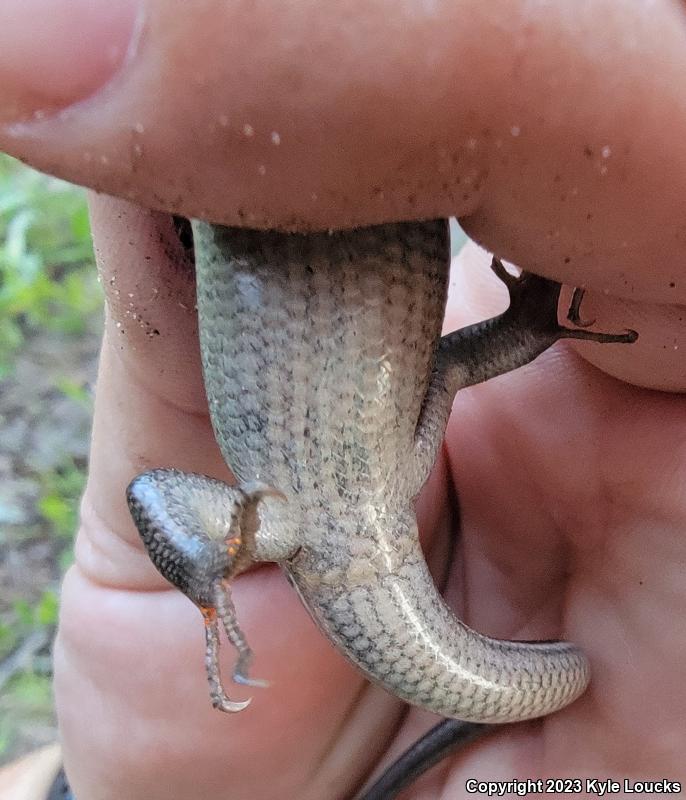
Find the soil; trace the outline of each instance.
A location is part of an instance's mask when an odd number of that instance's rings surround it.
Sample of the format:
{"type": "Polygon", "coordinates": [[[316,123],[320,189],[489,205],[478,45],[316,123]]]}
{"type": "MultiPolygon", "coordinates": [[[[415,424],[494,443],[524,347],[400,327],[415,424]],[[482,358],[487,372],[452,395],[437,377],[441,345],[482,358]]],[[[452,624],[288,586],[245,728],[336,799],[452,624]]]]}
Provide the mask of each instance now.
{"type": "MultiPolygon", "coordinates": [[[[38,507],[46,478],[66,469],[86,470],[91,420],[90,404],[69,397],[58,387],[66,380],[73,386],[83,387],[85,398],[91,397],[96,374],[101,322],[99,314],[88,322],[86,334],[78,336],[41,332],[28,338],[17,358],[13,374],[0,381],[0,623],[15,625],[17,605],[34,606],[48,588],[58,593],[65,560],[69,557],[71,546],[68,538],[56,534],[54,525],[43,517],[38,507]]],[[[0,662],[0,695],[0,713],[9,727],[0,732],[8,739],[0,753],[0,761],[6,761],[57,738],[51,703],[19,702],[7,688],[19,672],[49,675],[53,629],[50,625],[27,630],[0,662]]]]}

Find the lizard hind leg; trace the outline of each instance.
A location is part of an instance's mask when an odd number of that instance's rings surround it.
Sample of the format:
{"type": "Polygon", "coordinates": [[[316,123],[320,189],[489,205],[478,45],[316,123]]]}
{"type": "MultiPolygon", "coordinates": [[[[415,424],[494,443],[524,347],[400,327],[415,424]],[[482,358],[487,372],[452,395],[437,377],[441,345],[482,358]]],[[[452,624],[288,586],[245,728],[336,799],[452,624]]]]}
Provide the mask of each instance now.
{"type": "Polygon", "coordinates": [[[248,673],[252,653],[238,624],[228,582],[257,561],[255,538],[259,527],[256,505],[267,495],[284,499],[283,495],[265,484],[254,482],[233,487],[205,476],[168,469],[156,469],[141,474],[132,481],[127,490],[127,500],[131,514],[150,558],[160,573],[199,607],[205,622],[206,653],[205,660],[212,704],[223,711],[234,712],[242,710],[250,701],[238,702],[230,699],[223,688],[219,665],[219,621],[239,654],[232,677],[238,683],[254,686],[266,686],[266,682],[250,679],[248,673]]]}
{"type": "Polygon", "coordinates": [[[557,341],[564,338],[589,340],[600,343],[633,343],[639,335],[631,329],[619,334],[591,331],[585,327],[592,323],[582,320],[580,308],[584,293],[582,289],[575,290],[567,315],[568,320],[577,327],[569,328],[558,322],[558,308],[562,284],[526,271],[517,276],[509,273],[497,257],[493,257],[491,269],[507,288],[510,299],[509,307],[500,315],[449,333],[439,340],[431,377],[415,431],[415,477],[412,488],[418,491],[430,472],[443,437],[455,395],[462,388],[476,384],[528,364],[557,341]]]}

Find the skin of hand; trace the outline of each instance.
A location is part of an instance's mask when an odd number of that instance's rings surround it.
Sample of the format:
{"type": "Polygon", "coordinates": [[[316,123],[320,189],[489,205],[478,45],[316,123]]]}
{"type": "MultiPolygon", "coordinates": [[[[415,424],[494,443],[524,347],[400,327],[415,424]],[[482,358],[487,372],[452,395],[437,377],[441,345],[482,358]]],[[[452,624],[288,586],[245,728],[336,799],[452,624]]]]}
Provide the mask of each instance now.
{"type": "MultiPolygon", "coordinates": [[[[446,598],[468,624],[498,638],[565,638],[582,645],[592,661],[593,681],[585,697],[553,717],[505,729],[442,765],[403,796],[410,800],[464,797],[465,781],[546,775],[683,779],[686,636],[686,455],[684,242],[686,238],[686,12],[679,2],[440,2],[316,4],[195,2],[192,17],[165,0],[131,1],[106,25],[98,2],[80,28],[79,70],[68,45],[48,47],[50,13],[16,24],[11,35],[40,42],[41,57],[25,64],[22,48],[0,48],[0,84],[6,94],[0,148],[58,175],[157,209],[242,225],[311,229],[454,214],[483,246],[523,267],[590,290],[582,311],[603,330],[637,329],[641,339],[633,346],[558,345],[532,366],[459,394],[438,465],[417,504],[420,525],[438,580],[446,579],[446,598]],[[82,74],[106,76],[103,87],[83,84],[82,74]]],[[[238,613],[256,655],[253,675],[272,680],[246,712],[228,717],[210,709],[204,675],[201,618],[185,597],[166,586],[146,558],[125,507],[124,488],[132,476],[147,466],[174,466],[228,479],[210,429],[199,367],[192,268],[166,213],[146,211],[124,200],[93,197],[93,228],[109,305],[96,400],[91,468],[76,547],[76,564],[66,576],[55,660],[55,690],[67,768],[78,800],[240,800],[348,798],[362,781],[416,739],[431,721],[368,684],[321,637],[276,567],[263,567],[238,579],[234,591],[238,613]]],[[[485,269],[486,255],[471,245],[460,255],[445,330],[501,311],[505,300],[485,269]]]]}

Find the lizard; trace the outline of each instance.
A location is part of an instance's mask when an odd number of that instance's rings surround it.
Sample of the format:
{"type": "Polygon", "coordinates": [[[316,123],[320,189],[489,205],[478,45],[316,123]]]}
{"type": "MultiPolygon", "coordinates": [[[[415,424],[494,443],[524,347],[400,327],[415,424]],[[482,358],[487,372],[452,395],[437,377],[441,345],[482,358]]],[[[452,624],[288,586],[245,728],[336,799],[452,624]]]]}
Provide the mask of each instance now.
{"type": "Polygon", "coordinates": [[[584,290],[576,288],[567,317],[574,327],[558,324],[561,283],[527,272],[515,277],[494,256],[492,268],[508,289],[511,304],[501,315],[441,337],[450,260],[448,220],[394,223],[355,229],[304,234],[225,227],[194,219],[192,226],[195,251],[200,347],[211,423],[224,459],[238,480],[237,486],[167,468],[149,470],[134,478],[127,489],[127,502],[144,544],[156,568],[199,607],[205,620],[207,670],[213,706],[227,712],[241,711],[251,700],[232,701],[222,684],[218,660],[220,622],[238,653],[232,679],[239,683],[262,685],[248,675],[252,655],[231,601],[230,581],[256,563],[279,562],[318,625],[338,649],[371,679],[403,700],[446,717],[480,723],[502,723],[534,718],[561,709],[582,694],[589,681],[589,664],[583,652],[572,643],[500,641],[477,633],[458,620],[444,603],[431,578],[420,547],[413,504],[434,463],[457,390],[526,365],[560,338],[574,338],[606,343],[631,343],[638,337],[634,330],[617,334],[590,332],[578,314],[584,290]]]}

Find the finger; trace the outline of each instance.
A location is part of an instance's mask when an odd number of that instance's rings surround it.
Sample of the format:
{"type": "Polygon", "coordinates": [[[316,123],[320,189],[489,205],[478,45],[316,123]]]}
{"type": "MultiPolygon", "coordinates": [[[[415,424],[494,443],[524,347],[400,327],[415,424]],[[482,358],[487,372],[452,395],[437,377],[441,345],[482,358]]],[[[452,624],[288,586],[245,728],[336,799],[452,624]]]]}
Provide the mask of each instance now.
{"type": "MultiPolygon", "coordinates": [[[[135,21],[117,26],[129,52],[100,90],[61,87],[40,119],[32,119],[36,81],[47,69],[35,65],[30,47],[12,48],[13,60],[0,63],[0,77],[10,96],[28,98],[0,134],[0,147],[69,179],[155,207],[240,225],[318,228],[457,214],[475,237],[521,266],[624,295],[642,294],[657,302],[686,302],[681,268],[686,174],[685,113],[686,26],[683,5],[673,0],[617,4],[607,0],[555,4],[454,2],[392,4],[387,0],[333,5],[256,3],[250,6],[205,0],[185,15],[163,0],[140,0],[135,21]],[[56,113],[59,98],[73,101],[56,113]]],[[[51,73],[72,68],[75,55],[54,46],[51,73]]],[[[30,43],[31,28],[27,22],[23,41],[30,43]]]]}
{"type": "Polygon", "coordinates": [[[89,482],[82,509],[83,528],[76,545],[79,567],[101,583],[133,588],[167,585],[152,568],[128,513],[123,489],[136,474],[151,466],[171,466],[230,479],[217,450],[210,429],[200,367],[193,265],[181,243],[169,215],[146,211],[123,201],[105,198],[91,198],[91,217],[99,274],[106,296],[106,323],[97,385],[89,482]]]}

